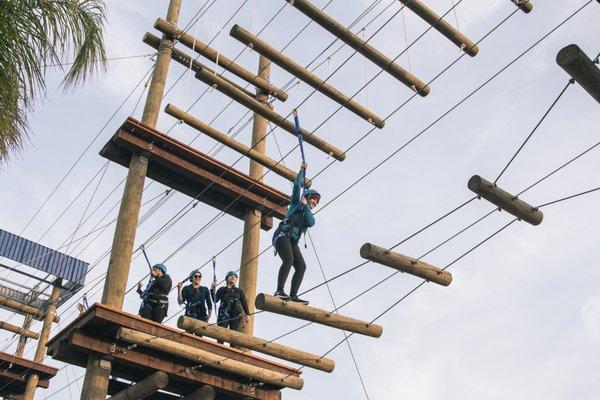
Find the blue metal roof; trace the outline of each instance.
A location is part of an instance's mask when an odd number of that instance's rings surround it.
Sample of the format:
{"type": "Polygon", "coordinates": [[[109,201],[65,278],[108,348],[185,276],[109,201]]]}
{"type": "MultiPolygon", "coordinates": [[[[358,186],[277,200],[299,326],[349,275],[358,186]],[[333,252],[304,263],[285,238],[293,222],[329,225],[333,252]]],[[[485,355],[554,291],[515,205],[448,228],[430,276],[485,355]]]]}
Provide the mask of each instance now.
{"type": "Polygon", "coordinates": [[[0,229],[0,257],[5,257],[20,263],[80,285],[84,284],[89,264],[70,256],[0,229]]]}

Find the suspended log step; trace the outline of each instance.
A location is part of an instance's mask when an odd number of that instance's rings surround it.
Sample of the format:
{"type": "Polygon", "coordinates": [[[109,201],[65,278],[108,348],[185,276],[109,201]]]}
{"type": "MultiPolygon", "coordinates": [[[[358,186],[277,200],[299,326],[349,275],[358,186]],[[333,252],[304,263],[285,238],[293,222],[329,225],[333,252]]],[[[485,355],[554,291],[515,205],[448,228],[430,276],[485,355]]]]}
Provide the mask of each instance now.
{"type": "Polygon", "coordinates": [[[108,400],[139,400],[144,399],[161,389],[163,389],[168,385],[169,379],[168,375],[162,371],[158,371],[153,374],[139,382],[138,382],[133,385],[126,388],[120,392],[110,397],[108,400]]]}
{"type": "Polygon", "coordinates": [[[172,36],[187,47],[249,83],[282,101],[286,101],[288,97],[287,93],[281,89],[273,85],[267,80],[251,72],[211,47],[206,43],[184,32],[163,19],[159,17],[153,26],[162,33],[172,36]]]}
{"type": "Polygon", "coordinates": [[[365,243],[360,249],[360,256],[365,259],[369,260],[424,279],[447,287],[452,281],[452,274],[437,267],[419,260],[397,253],[392,252],[385,248],[369,243],[365,243]]]}
{"type": "MultiPolygon", "coordinates": [[[[210,69],[210,68],[194,59],[193,60],[191,56],[184,52],[173,47],[171,54],[171,58],[180,64],[187,68],[191,68],[194,72],[198,71],[200,68],[204,68],[210,71],[215,75],[215,71],[210,69]]],[[[143,42],[147,44],[151,47],[158,50],[160,46],[161,40],[160,38],[148,32],[143,36],[143,42]]],[[[254,93],[247,90],[236,83],[232,81],[221,75],[218,75],[223,79],[237,88],[242,91],[249,96],[254,97],[254,93]]]]}
{"type": "Polygon", "coordinates": [[[403,4],[453,43],[473,58],[479,51],[477,45],[440,16],[424,4],[419,0],[399,0],[403,4]]]}
{"type": "MultiPolygon", "coordinates": [[[[168,352],[117,339],[118,328],[124,328],[143,333],[152,337],[158,337],[209,353],[222,359],[234,360],[246,366],[255,367],[288,376],[298,378],[302,374],[297,369],[226,346],[221,345],[212,340],[189,334],[181,330],[151,321],[129,313],[96,303],[57,334],[48,342],[48,353],[53,359],[85,368],[90,353],[112,362],[111,376],[133,382],[139,382],[158,370],[169,374],[169,383],[162,391],[182,396],[186,399],[194,392],[205,385],[211,386],[217,394],[217,398],[239,399],[248,396],[256,400],[281,400],[282,384],[265,384],[258,386],[259,382],[241,375],[231,373],[204,365],[199,360],[176,356],[168,352]]],[[[189,400],[199,400],[195,396],[189,400]]]]}
{"type": "Polygon", "coordinates": [[[527,222],[533,225],[539,225],[543,219],[543,213],[538,209],[519,199],[515,196],[503,190],[494,184],[475,174],[468,182],[468,188],[475,193],[497,206],[501,209],[513,215],[519,219],[527,222]]]}
{"type": "Polygon", "coordinates": [[[100,155],[123,166],[128,167],[132,154],[145,155],[149,160],[147,176],[157,181],[235,217],[243,220],[248,210],[257,210],[262,213],[261,228],[267,231],[273,227],[273,217],[280,219],[285,217],[290,199],[288,195],[217,160],[156,130],[143,125],[133,118],[128,118],[101,151],[100,155]]]}
{"type": "MultiPolygon", "coordinates": [[[[219,77],[212,74],[204,68],[196,73],[196,77],[208,85],[213,87],[222,93],[228,96],[237,102],[255,112],[295,136],[295,124],[254,98],[246,95],[230,84],[219,77]]],[[[342,150],[338,149],[329,143],[304,129],[302,129],[303,138],[305,142],[309,143],[320,150],[330,155],[340,161],[344,160],[346,155],[342,150]]]]}
{"type": "Polygon", "coordinates": [[[23,328],[6,322],[0,321],[0,329],[3,329],[13,333],[21,335],[35,340],[39,339],[39,333],[34,332],[27,329],[23,329],[23,328]]]}
{"type": "Polygon", "coordinates": [[[346,28],[341,24],[323,12],[307,0],[285,0],[307,16],[312,20],[361,54],[420,95],[425,96],[429,94],[430,88],[418,78],[355,34],[346,28]]]}
{"type": "Polygon", "coordinates": [[[238,25],[234,25],[230,32],[231,36],[253,49],[298,78],[336,102],[370,123],[380,128],[384,127],[385,121],[363,106],[338,90],[331,85],[285,55],[264,41],[238,25]]]}
{"type": "Polygon", "coordinates": [[[306,366],[326,372],[332,372],[336,366],[333,360],[299,350],[280,344],[272,342],[229,329],[207,323],[207,322],[184,316],[179,317],[177,326],[189,332],[194,333],[230,343],[231,345],[238,346],[276,357],[285,360],[306,366]]]}
{"type": "Polygon", "coordinates": [[[184,396],[181,400],[213,400],[215,397],[215,391],[210,385],[205,385],[191,393],[184,396]]]}
{"type": "MultiPolygon", "coordinates": [[[[237,141],[226,134],[214,128],[208,124],[192,116],[181,109],[169,103],[165,109],[166,113],[183,122],[189,126],[203,133],[245,156],[272,170],[275,173],[287,179],[292,182],[295,180],[297,173],[278,162],[251,148],[237,141]]],[[[311,184],[311,180],[307,179],[305,186],[308,188],[311,184]]]]}
{"type": "Polygon", "coordinates": [[[533,5],[531,1],[529,0],[511,0],[516,6],[524,12],[526,13],[530,13],[533,9],[533,5]]]}
{"type": "Polygon", "coordinates": [[[600,104],[600,69],[576,44],[572,44],[565,47],[558,52],[556,59],[557,64],[560,66],[578,83],[600,104]]]}
{"type": "Polygon", "coordinates": [[[57,368],[52,367],[6,353],[0,351],[0,397],[7,399],[18,398],[24,394],[29,374],[37,374],[38,378],[37,387],[42,388],[49,388],[49,380],[53,378],[58,372],[57,368]]]}
{"type": "Polygon", "coordinates": [[[119,328],[117,335],[117,339],[144,347],[163,352],[179,357],[188,359],[204,366],[247,377],[257,381],[292,388],[298,390],[302,389],[303,385],[303,379],[296,376],[290,376],[283,373],[275,372],[267,369],[249,365],[231,358],[217,355],[195,347],[179,343],[175,341],[147,334],[142,332],[127,328],[119,328]]]}
{"type": "Polygon", "coordinates": [[[368,336],[377,338],[382,335],[383,328],[379,325],[340,315],[334,312],[330,312],[291,301],[285,301],[273,296],[261,293],[257,295],[255,302],[255,306],[259,309],[320,324],[368,336]]]}
{"type": "MultiPolygon", "coordinates": [[[[132,386],[135,382],[129,383],[131,382],[122,381],[114,379],[110,379],[109,381],[107,395],[112,396],[132,386]]],[[[144,398],[144,400],[181,400],[181,396],[167,393],[163,391],[160,391],[153,393],[144,398]]]]}
{"type": "MultiPolygon", "coordinates": [[[[38,320],[43,321],[45,316],[45,311],[41,309],[33,307],[18,301],[9,298],[4,296],[0,296],[0,307],[2,307],[19,312],[19,313],[32,315],[34,319],[38,320]]],[[[57,323],[60,321],[60,317],[57,315],[55,315],[53,321],[57,323]]]]}

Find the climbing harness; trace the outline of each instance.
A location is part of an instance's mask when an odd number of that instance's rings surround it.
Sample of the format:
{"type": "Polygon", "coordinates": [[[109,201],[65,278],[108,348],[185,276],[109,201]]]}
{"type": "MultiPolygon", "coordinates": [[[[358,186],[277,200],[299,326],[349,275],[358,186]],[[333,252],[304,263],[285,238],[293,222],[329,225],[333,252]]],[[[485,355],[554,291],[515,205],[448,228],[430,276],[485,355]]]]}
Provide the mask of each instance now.
{"type": "Polygon", "coordinates": [[[87,293],[84,293],[83,297],[82,298],[82,302],[85,309],[85,310],[89,309],[89,306],[87,297],[87,293]]]}
{"type": "MultiPolygon", "coordinates": [[[[217,282],[216,269],[216,257],[212,257],[213,275],[213,282],[217,282]]],[[[210,292],[214,308],[215,315],[217,315],[216,297],[215,290],[213,290],[210,292]]]]}

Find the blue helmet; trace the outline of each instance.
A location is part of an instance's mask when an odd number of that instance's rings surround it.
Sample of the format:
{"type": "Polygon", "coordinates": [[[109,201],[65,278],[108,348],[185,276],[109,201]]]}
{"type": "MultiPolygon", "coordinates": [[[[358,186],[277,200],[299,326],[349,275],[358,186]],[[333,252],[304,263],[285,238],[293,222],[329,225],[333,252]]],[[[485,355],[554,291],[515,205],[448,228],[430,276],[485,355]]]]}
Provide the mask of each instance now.
{"type": "Polygon", "coordinates": [[[233,270],[228,272],[227,273],[225,277],[226,279],[230,276],[232,275],[236,277],[237,278],[238,278],[238,274],[234,271],[233,270]]]}
{"type": "Polygon", "coordinates": [[[195,269],[191,271],[188,277],[189,281],[192,281],[193,277],[196,273],[199,273],[201,276],[202,274],[199,269],[195,269]]]}
{"type": "Polygon", "coordinates": [[[314,189],[307,189],[306,191],[305,189],[304,196],[307,200],[308,199],[313,196],[318,196],[320,201],[321,196],[319,192],[314,189]]]}
{"type": "Polygon", "coordinates": [[[167,275],[167,268],[164,264],[160,263],[159,264],[155,264],[152,268],[156,268],[162,270],[163,274],[167,275]]]}

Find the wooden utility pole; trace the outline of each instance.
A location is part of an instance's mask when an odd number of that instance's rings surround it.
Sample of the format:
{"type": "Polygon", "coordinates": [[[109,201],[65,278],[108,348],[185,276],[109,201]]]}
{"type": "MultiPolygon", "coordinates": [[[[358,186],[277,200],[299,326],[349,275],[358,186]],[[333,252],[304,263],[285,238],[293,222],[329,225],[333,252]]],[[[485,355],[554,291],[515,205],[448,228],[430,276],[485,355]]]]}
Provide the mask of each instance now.
{"type": "MultiPolygon", "coordinates": [[[[28,338],[24,335],[20,335],[17,347],[16,356],[22,358],[24,353],[25,348],[28,338]]],[[[33,320],[33,316],[29,314],[26,314],[24,320],[23,327],[22,325],[23,330],[28,330],[31,326],[33,320]]]]}
{"type": "MultiPolygon", "coordinates": [[[[118,217],[116,225],[102,299],[102,303],[120,309],[122,308],[127,284],[143,190],[149,160],[144,155],[133,155],[131,160],[118,217]]],[[[152,128],[156,127],[171,58],[172,48],[174,44],[170,37],[163,35],[153,72],[151,81],[142,117],[142,123],[152,128]]],[[[86,374],[81,395],[81,400],[105,400],[108,389],[108,385],[111,366],[110,362],[95,356],[89,356],[86,374]]],[[[169,23],[177,24],[182,0],[170,0],[166,18],[169,23]]]]}
{"type": "MultiPolygon", "coordinates": [[[[244,233],[242,245],[242,254],[241,258],[239,286],[244,292],[246,296],[250,313],[254,313],[255,307],[255,300],[257,284],[258,261],[260,238],[260,222],[262,215],[259,210],[254,209],[246,212],[244,227],[244,233]]],[[[265,155],[266,145],[267,120],[263,117],[255,112],[253,119],[253,125],[251,146],[256,152],[265,155]]],[[[258,76],[267,80],[270,80],[270,61],[262,55],[259,58],[258,76]]],[[[259,163],[250,159],[249,176],[254,179],[261,180],[264,173],[264,167],[259,163]]],[[[252,314],[249,321],[242,324],[241,331],[249,335],[253,335],[254,327],[254,317],[252,314]]],[[[268,93],[258,88],[256,90],[256,99],[267,106],[268,103],[268,93]]]]}
{"type": "MultiPolygon", "coordinates": [[[[51,295],[47,303],[42,328],[38,342],[36,352],[33,360],[38,363],[42,363],[46,353],[46,345],[48,341],[51,329],[56,313],[56,304],[62,292],[62,279],[58,278],[54,283],[51,295]]],[[[25,393],[23,397],[24,400],[33,400],[34,398],[39,380],[39,376],[36,374],[30,374],[27,381],[25,393]]]]}

